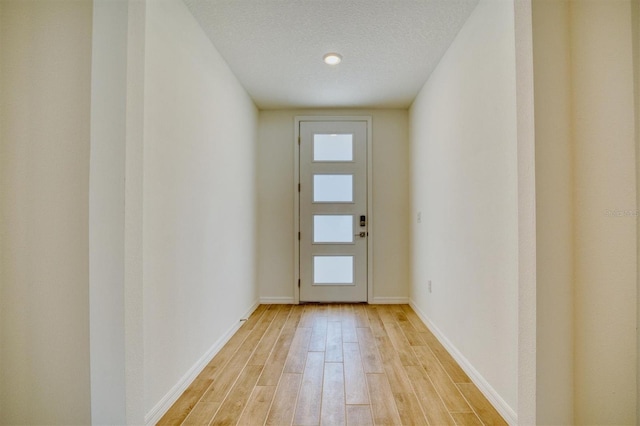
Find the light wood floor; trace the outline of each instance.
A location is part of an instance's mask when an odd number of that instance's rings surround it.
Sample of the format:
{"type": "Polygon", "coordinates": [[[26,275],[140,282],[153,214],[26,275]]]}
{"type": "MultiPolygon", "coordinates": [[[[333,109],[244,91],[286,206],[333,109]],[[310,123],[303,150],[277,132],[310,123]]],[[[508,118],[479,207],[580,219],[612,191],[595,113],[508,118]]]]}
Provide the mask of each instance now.
{"type": "Polygon", "coordinates": [[[408,305],[261,305],[215,357],[160,421],[160,425],[238,424],[243,425],[414,425],[502,425],[506,423],[408,305]]]}

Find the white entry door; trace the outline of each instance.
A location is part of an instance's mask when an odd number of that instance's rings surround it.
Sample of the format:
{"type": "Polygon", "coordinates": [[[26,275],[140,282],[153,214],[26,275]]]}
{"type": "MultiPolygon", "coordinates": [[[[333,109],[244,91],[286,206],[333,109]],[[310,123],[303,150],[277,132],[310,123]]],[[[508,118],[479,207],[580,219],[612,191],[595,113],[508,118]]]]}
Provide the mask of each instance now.
{"type": "Polygon", "coordinates": [[[367,210],[367,121],[340,121],[336,122],[300,121],[300,211],[300,302],[367,302],[367,248],[369,216],[367,210]]]}

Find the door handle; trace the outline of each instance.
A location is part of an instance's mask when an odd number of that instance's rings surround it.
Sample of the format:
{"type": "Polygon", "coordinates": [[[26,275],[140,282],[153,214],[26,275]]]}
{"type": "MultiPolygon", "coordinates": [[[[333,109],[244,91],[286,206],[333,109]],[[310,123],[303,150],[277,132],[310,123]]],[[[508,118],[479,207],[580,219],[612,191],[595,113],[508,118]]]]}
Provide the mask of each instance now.
{"type": "Polygon", "coordinates": [[[366,232],[361,232],[357,234],[354,234],[354,236],[358,237],[362,237],[362,238],[366,237],[366,232]]]}

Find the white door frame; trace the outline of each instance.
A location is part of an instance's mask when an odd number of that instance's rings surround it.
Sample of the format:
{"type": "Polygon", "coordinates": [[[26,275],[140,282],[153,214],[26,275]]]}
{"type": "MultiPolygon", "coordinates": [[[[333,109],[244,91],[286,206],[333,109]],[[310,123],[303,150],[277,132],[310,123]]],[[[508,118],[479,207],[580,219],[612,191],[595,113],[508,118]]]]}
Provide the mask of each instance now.
{"type": "Polygon", "coordinates": [[[307,121],[323,122],[348,121],[359,121],[367,123],[367,217],[368,226],[367,251],[367,298],[369,304],[373,299],[373,250],[375,233],[373,224],[375,217],[373,213],[373,176],[372,167],[373,163],[372,136],[372,116],[295,116],[294,141],[294,178],[292,183],[294,195],[294,281],[294,303],[300,304],[300,291],[299,287],[300,279],[300,242],[298,239],[298,233],[300,230],[300,194],[298,190],[300,181],[300,123],[307,121]]]}

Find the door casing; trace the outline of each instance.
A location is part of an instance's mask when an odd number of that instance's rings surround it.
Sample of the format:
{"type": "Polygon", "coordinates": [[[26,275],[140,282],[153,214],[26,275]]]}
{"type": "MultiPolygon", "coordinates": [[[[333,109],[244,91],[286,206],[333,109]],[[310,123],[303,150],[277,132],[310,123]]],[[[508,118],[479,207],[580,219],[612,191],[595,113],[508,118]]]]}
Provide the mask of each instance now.
{"type": "Polygon", "coordinates": [[[294,195],[294,230],[293,234],[294,240],[294,300],[296,304],[300,304],[300,291],[299,287],[300,279],[300,242],[298,239],[298,233],[300,229],[300,194],[298,190],[299,186],[300,170],[300,123],[308,121],[322,122],[351,121],[363,121],[367,123],[367,208],[368,215],[367,262],[367,297],[368,301],[373,300],[373,288],[374,284],[373,275],[373,251],[375,235],[373,207],[373,173],[372,126],[372,116],[296,116],[294,124],[294,178],[292,183],[294,195]]]}

